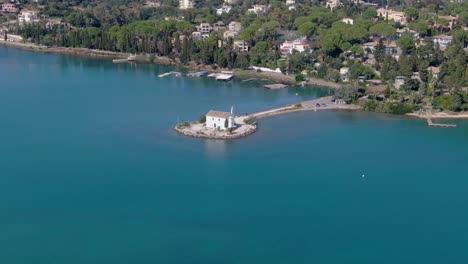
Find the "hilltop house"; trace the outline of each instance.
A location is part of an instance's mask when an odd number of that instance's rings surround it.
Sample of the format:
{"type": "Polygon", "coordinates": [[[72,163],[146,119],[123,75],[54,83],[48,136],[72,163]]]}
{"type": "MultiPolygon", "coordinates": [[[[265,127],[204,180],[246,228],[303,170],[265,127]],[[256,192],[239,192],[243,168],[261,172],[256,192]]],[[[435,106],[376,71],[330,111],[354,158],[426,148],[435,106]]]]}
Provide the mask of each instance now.
{"type": "Polygon", "coordinates": [[[341,21],[347,24],[349,24],[353,25],[354,24],[354,20],[350,18],[344,18],[342,19],[341,20],[341,21]]]}
{"type": "Polygon", "coordinates": [[[349,72],[349,68],[347,67],[343,67],[341,68],[340,69],[340,77],[341,81],[346,82],[348,82],[349,81],[348,76],[349,72]]]}
{"type": "Polygon", "coordinates": [[[18,9],[15,4],[11,3],[3,3],[1,7],[1,11],[7,13],[15,13],[19,10],[18,9]]]}
{"type": "Polygon", "coordinates": [[[200,25],[198,26],[196,26],[197,31],[202,33],[203,34],[209,34],[213,29],[213,27],[208,23],[200,23],[200,25]]]}
{"type": "Polygon", "coordinates": [[[206,127],[215,129],[224,130],[235,127],[234,117],[233,113],[233,109],[231,107],[231,112],[232,113],[219,111],[211,110],[206,114],[206,127]]]}
{"type": "Polygon", "coordinates": [[[339,0],[327,0],[326,5],[326,7],[330,9],[332,12],[335,8],[339,7],[343,7],[343,3],[339,0]]]}
{"type": "Polygon", "coordinates": [[[392,41],[392,42],[385,44],[385,53],[386,55],[390,55],[394,58],[398,60],[400,55],[402,54],[402,51],[400,47],[399,48],[395,41],[392,41]]]}
{"type": "Polygon", "coordinates": [[[232,38],[234,39],[235,37],[236,39],[239,34],[239,32],[235,31],[228,30],[224,32],[223,35],[223,39],[228,40],[226,39],[232,38]]]}
{"type": "Polygon", "coordinates": [[[309,47],[309,44],[303,39],[295,39],[297,40],[290,41],[286,41],[280,44],[280,51],[283,57],[293,53],[294,49],[295,50],[301,53],[305,51],[305,49],[309,47]]]}
{"type": "Polygon", "coordinates": [[[22,10],[18,15],[18,20],[19,24],[30,23],[34,23],[39,21],[39,15],[38,17],[39,12],[38,11],[30,10],[22,10]]]}
{"type": "Polygon", "coordinates": [[[189,9],[194,7],[193,1],[191,0],[179,0],[179,8],[182,9],[189,9]]]}
{"type": "Polygon", "coordinates": [[[239,22],[234,21],[229,23],[228,28],[231,32],[232,31],[240,32],[242,28],[242,26],[240,22],[239,22]]]}
{"type": "Polygon", "coordinates": [[[400,89],[405,83],[405,76],[396,76],[395,79],[394,83],[394,87],[397,89],[400,89]]]}
{"type": "Polygon", "coordinates": [[[240,52],[248,52],[249,48],[248,43],[246,41],[242,40],[235,40],[233,43],[234,49],[235,49],[240,52]]]}
{"type": "Polygon", "coordinates": [[[419,33],[413,30],[407,28],[403,28],[401,29],[397,29],[396,31],[396,35],[395,39],[399,39],[403,34],[408,33],[413,40],[417,41],[420,37],[419,33]]]}
{"type": "Polygon", "coordinates": [[[458,16],[454,16],[450,15],[451,16],[441,16],[437,17],[440,19],[444,19],[447,20],[449,24],[448,25],[449,29],[452,30],[453,30],[453,27],[459,23],[458,16]]]}
{"type": "Polygon", "coordinates": [[[435,67],[431,66],[427,68],[428,73],[432,74],[433,79],[434,78],[438,78],[438,74],[440,73],[440,67],[435,67]]]}
{"type": "Polygon", "coordinates": [[[254,5],[254,6],[246,11],[251,12],[252,12],[256,14],[257,15],[264,15],[268,12],[269,8],[269,6],[267,5],[254,5]]]}
{"type": "Polygon", "coordinates": [[[215,23],[212,26],[212,27],[214,31],[223,30],[226,28],[225,25],[223,21],[219,21],[215,23]]]}
{"type": "Polygon", "coordinates": [[[403,25],[405,25],[407,22],[406,17],[404,12],[392,10],[391,9],[379,8],[377,11],[377,15],[384,18],[384,19],[393,20],[394,22],[398,22],[403,25]]]}
{"type": "Polygon", "coordinates": [[[231,6],[223,5],[222,7],[217,9],[216,11],[217,15],[222,15],[224,13],[229,13],[231,10],[231,6]]]}
{"type": "Polygon", "coordinates": [[[449,46],[452,41],[452,36],[444,35],[437,35],[439,36],[434,36],[433,39],[434,44],[438,44],[441,50],[445,50],[449,46]]]}

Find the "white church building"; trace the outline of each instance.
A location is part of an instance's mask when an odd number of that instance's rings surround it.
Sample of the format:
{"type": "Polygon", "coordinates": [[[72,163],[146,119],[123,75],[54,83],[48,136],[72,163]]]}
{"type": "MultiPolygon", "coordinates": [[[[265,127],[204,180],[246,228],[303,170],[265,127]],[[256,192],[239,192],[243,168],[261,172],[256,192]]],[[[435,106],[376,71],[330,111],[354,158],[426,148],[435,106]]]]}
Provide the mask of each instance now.
{"type": "Polygon", "coordinates": [[[231,106],[231,113],[227,112],[211,110],[206,114],[206,127],[215,129],[224,130],[235,127],[233,109],[231,106]]]}

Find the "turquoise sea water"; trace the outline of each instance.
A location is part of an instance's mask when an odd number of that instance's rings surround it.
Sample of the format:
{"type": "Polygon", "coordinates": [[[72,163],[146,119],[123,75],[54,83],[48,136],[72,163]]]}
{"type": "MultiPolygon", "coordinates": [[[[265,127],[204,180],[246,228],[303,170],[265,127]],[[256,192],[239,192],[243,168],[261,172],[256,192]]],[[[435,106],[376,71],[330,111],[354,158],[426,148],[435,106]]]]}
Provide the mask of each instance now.
{"type": "Polygon", "coordinates": [[[453,121],[460,126],[454,129],[428,128],[423,120],[359,112],[302,112],[262,119],[257,134],[235,141],[200,140],[177,135],[172,129],[177,120],[193,120],[211,108],[228,110],[232,104],[239,113],[261,110],[327,94],[323,89],[295,89],[275,91],[264,90],[259,82],[219,82],[204,78],[157,78],[155,75],[172,69],[148,64],[112,64],[109,59],[95,59],[53,54],[36,53],[0,47],[0,263],[16,264],[23,263],[114,263],[244,263],[468,263],[468,121],[453,121]]]}

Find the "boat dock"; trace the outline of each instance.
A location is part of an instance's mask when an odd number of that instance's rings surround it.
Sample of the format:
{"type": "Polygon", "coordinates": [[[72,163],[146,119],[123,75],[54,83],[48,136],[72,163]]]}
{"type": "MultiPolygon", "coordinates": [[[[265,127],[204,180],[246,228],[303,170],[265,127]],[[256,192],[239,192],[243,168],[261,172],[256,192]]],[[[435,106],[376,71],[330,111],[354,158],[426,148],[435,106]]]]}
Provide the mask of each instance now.
{"type": "Polygon", "coordinates": [[[136,60],[136,55],[130,55],[129,57],[120,59],[115,59],[111,61],[114,63],[118,63],[131,62],[136,60]]]}
{"type": "Polygon", "coordinates": [[[264,85],[265,88],[273,90],[283,89],[288,87],[288,86],[284,84],[278,83],[279,84],[274,84],[264,85]]]}
{"type": "Polygon", "coordinates": [[[232,76],[234,75],[230,74],[220,73],[222,74],[218,74],[215,78],[216,80],[225,81],[231,80],[234,77],[232,76]]]}
{"type": "Polygon", "coordinates": [[[181,72],[171,71],[172,72],[162,73],[164,74],[159,74],[158,77],[161,78],[174,74],[177,78],[178,77],[182,76],[182,73],[181,72]]]}
{"type": "Polygon", "coordinates": [[[208,72],[206,71],[199,71],[197,72],[193,71],[188,73],[187,72],[187,76],[193,77],[197,77],[206,76],[208,75],[208,72]]]}
{"type": "Polygon", "coordinates": [[[449,124],[433,123],[433,122],[431,118],[427,118],[427,120],[428,126],[433,127],[457,127],[457,125],[455,124],[449,124]]]}
{"type": "Polygon", "coordinates": [[[227,71],[223,71],[220,73],[212,73],[207,75],[207,77],[211,78],[215,78],[217,80],[224,81],[228,81],[232,79],[234,75],[233,74],[232,72],[227,71]]]}

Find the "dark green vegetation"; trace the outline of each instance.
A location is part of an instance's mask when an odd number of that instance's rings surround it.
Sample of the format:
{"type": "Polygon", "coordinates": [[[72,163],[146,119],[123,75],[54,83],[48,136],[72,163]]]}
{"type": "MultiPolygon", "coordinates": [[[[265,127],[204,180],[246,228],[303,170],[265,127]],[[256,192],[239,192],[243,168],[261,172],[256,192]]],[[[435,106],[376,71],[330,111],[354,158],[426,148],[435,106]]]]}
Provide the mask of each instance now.
{"type": "Polygon", "coordinates": [[[263,66],[293,74],[298,82],[313,77],[338,82],[343,80],[339,70],[344,67],[349,68],[347,79],[357,88],[347,89],[337,96],[349,103],[369,93],[366,110],[403,113],[419,107],[458,111],[467,110],[468,57],[464,48],[468,46],[468,31],[462,29],[468,25],[468,3],[453,3],[422,1],[391,1],[378,4],[404,11],[407,27],[384,16],[378,16],[377,8],[354,4],[350,1],[343,1],[343,6],[335,8],[333,12],[324,6],[324,2],[310,1],[296,1],[295,9],[290,9],[285,3],[277,0],[269,1],[241,0],[232,5],[231,11],[218,16],[215,9],[222,5],[222,1],[208,0],[196,0],[194,9],[178,10],[178,1],[162,0],[159,7],[146,6],[144,1],[116,0],[94,1],[60,1],[52,0],[25,4],[29,7],[41,10],[45,18],[57,18],[67,23],[57,26],[46,26],[45,20],[41,23],[27,25],[14,30],[34,42],[50,46],[77,47],[121,52],[144,53],[166,56],[181,64],[195,63],[224,68],[236,68],[247,69],[250,65],[263,66]],[[249,52],[242,52],[235,48],[233,38],[223,39],[223,30],[211,32],[208,38],[203,40],[192,38],[191,34],[199,23],[214,23],[221,20],[225,25],[237,20],[243,26],[238,38],[249,45],[249,52]],[[310,46],[304,53],[294,52],[285,58],[280,51],[280,44],[286,39],[306,37],[310,46]],[[450,35],[454,40],[443,52],[430,38],[441,34],[450,35]],[[264,15],[257,15],[246,10],[254,4],[266,4],[270,3],[270,10],[264,15]],[[360,81],[378,79],[385,90],[375,93],[368,90],[368,83],[360,81]],[[393,86],[398,75],[405,79],[404,83],[398,90],[393,86]],[[449,25],[446,15],[458,16],[458,24],[449,25]],[[342,18],[353,18],[354,24],[348,24],[341,22],[342,18]],[[373,50],[364,45],[369,42],[378,43],[373,50]],[[437,67],[438,74],[428,71],[429,67],[437,67]],[[397,30],[406,29],[404,33],[397,30]]]}

